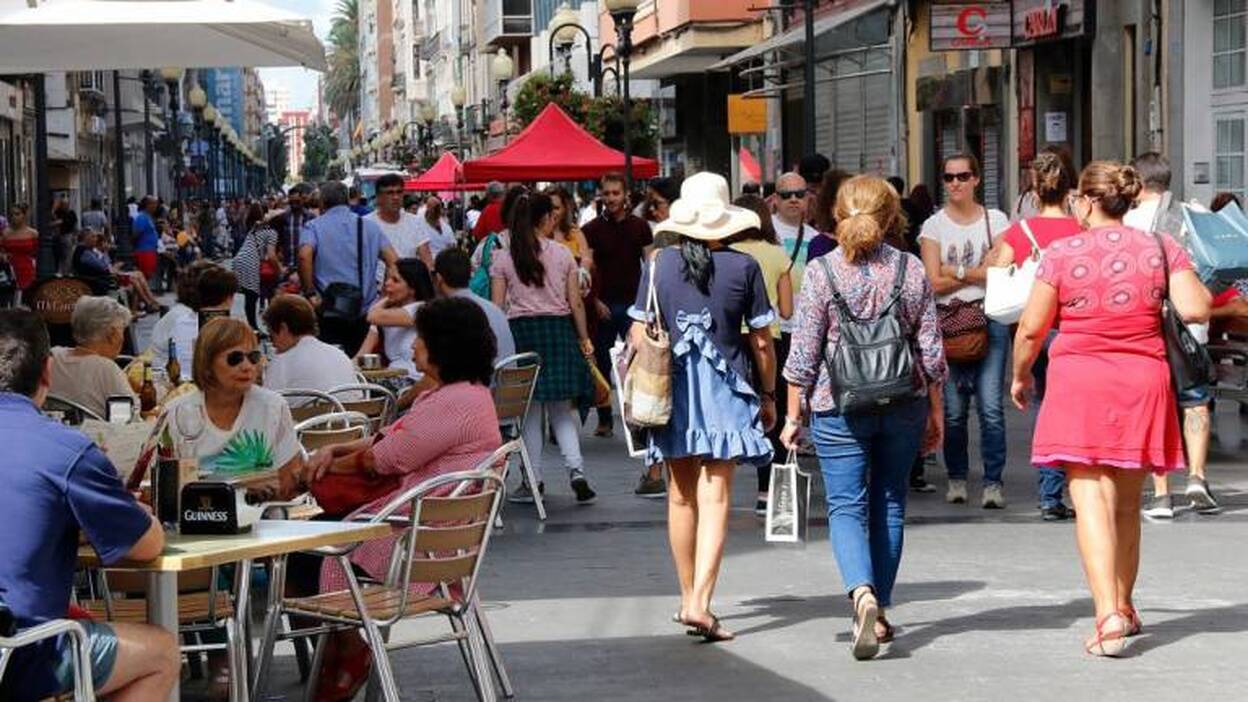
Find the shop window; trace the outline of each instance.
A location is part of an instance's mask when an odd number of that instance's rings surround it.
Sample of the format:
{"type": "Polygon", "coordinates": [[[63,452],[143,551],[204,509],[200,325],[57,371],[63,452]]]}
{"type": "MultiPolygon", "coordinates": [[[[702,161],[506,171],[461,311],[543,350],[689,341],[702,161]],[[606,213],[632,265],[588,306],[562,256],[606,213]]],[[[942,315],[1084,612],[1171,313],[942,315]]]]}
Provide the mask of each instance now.
{"type": "Polygon", "coordinates": [[[1232,117],[1224,117],[1216,119],[1215,165],[1215,189],[1220,192],[1231,192],[1242,197],[1245,191],[1245,118],[1241,115],[1232,117]]]}
{"type": "Polygon", "coordinates": [[[1246,41],[1248,34],[1248,0],[1215,0],[1214,13],[1213,74],[1213,88],[1220,89],[1245,86],[1245,60],[1248,48],[1246,41]]]}

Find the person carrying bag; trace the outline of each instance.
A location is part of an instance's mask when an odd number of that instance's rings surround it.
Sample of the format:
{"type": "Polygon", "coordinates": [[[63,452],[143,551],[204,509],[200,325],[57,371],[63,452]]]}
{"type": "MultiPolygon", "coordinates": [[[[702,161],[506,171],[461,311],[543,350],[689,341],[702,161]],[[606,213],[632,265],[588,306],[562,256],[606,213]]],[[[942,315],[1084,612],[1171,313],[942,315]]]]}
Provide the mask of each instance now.
{"type": "Polygon", "coordinates": [[[672,405],[672,356],[670,336],[663,326],[655,284],[655,259],[651,258],[649,266],[648,286],[645,312],[646,316],[645,333],[639,336],[641,342],[634,344],[631,362],[626,373],[623,386],[625,421],[630,425],[643,428],[666,426],[671,417],[672,405]]]}
{"type": "Polygon", "coordinates": [[[363,218],[356,215],[356,253],[357,285],[340,282],[329,283],[322,293],[322,315],[325,320],[347,323],[357,322],[363,315],[364,265],[363,218]]]}

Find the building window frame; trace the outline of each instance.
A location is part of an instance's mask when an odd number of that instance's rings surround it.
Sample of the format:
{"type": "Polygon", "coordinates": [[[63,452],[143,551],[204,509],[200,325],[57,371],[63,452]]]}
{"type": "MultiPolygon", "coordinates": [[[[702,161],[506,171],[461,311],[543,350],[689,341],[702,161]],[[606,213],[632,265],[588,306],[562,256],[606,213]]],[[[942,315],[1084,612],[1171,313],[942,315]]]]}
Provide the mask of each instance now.
{"type": "Polygon", "coordinates": [[[1213,33],[1210,79],[1215,92],[1243,89],[1248,86],[1248,0],[1215,0],[1212,16],[1213,33]],[[1228,45],[1219,47],[1219,27],[1226,27],[1228,45]],[[1224,77],[1219,81],[1219,60],[1225,62],[1224,77]],[[1238,43],[1231,45],[1236,28],[1238,28],[1238,43]]]}
{"type": "Polygon", "coordinates": [[[1231,192],[1243,199],[1246,193],[1248,180],[1248,113],[1240,111],[1215,113],[1213,117],[1214,139],[1214,164],[1213,183],[1215,192],[1231,192]]]}

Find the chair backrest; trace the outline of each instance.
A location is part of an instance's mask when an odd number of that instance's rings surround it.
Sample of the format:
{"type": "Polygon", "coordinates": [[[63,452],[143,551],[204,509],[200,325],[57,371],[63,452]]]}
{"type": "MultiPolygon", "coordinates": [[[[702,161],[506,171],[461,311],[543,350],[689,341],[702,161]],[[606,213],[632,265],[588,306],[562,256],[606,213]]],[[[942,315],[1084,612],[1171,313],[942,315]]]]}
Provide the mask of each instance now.
{"type": "Polygon", "coordinates": [[[541,359],[538,354],[530,352],[510,356],[499,360],[495,365],[494,377],[492,390],[496,411],[500,424],[522,426],[528,412],[541,368],[541,359]]]}
{"type": "Polygon", "coordinates": [[[79,403],[54,395],[48,394],[43,404],[42,411],[50,416],[60,415],[63,421],[76,426],[81,424],[88,419],[103,421],[104,418],[79,403]]]}
{"type": "Polygon", "coordinates": [[[358,383],[335,387],[326,393],[339,401],[345,410],[362,413],[372,420],[374,433],[392,422],[397,404],[396,396],[388,389],[379,385],[368,383],[358,383]]]}
{"type": "Polygon", "coordinates": [[[290,406],[292,417],[295,422],[301,422],[322,415],[335,412],[342,412],[346,410],[337,399],[327,393],[318,390],[308,389],[286,389],[279,392],[290,406]]]}
{"type": "Polygon", "coordinates": [[[412,583],[432,583],[438,586],[444,598],[452,596],[451,585],[461,594],[453,594],[467,602],[474,594],[476,580],[502,500],[505,484],[499,466],[505,466],[512,456],[520,453],[520,441],[510,441],[479,462],[472,470],[437,476],[407,490],[392,500],[372,520],[406,527],[394,551],[387,582],[404,593],[404,604],[396,610],[402,613],[412,583]]]}
{"type": "Polygon", "coordinates": [[[344,411],[319,415],[300,422],[294,427],[296,435],[304,450],[309,452],[328,446],[345,443],[372,435],[372,419],[363,413],[352,411],[344,411]]]}

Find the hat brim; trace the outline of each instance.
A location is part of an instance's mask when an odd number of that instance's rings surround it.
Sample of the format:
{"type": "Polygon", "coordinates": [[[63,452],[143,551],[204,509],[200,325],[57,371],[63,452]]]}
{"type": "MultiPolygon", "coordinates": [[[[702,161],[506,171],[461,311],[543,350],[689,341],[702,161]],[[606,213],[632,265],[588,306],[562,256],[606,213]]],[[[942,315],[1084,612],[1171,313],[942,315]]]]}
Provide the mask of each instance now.
{"type": "Polygon", "coordinates": [[[730,237],[751,228],[761,228],[761,221],[754,211],[739,206],[729,205],[723,209],[724,216],[712,224],[705,224],[697,221],[686,224],[669,219],[659,222],[654,230],[656,234],[665,232],[703,241],[715,241],[730,237]]]}

